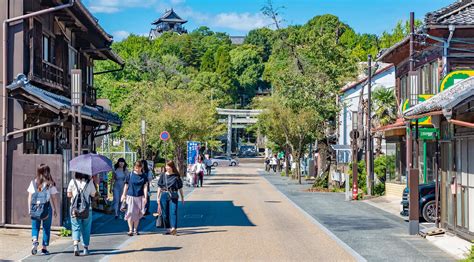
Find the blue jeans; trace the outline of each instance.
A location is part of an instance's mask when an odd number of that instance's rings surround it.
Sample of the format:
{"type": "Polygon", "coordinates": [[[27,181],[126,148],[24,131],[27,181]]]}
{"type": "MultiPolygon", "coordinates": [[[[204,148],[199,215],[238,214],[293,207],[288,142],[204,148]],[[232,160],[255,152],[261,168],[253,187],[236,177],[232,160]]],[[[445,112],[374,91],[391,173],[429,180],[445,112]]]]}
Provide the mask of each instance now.
{"type": "Polygon", "coordinates": [[[48,218],[44,220],[40,220],[32,219],[32,237],[34,240],[38,240],[41,223],[43,226],[43,234],[42,245],[46,247],[47,246],[49,246],[51,228],[52,220],[52,209],[50,206],[49,210],[49,214],[48,218]]]}
{"type": "Polygon", "coordinates": [[[178,217],[177,213],[178,209],[178,199],[171,199],[168,193],[169,192],[162,192],[161,195],[160,200],[163,220],[165,221],[166,226],[170,225],[170,228],[177,228],[178,217]]]}
{"type": "Polygon", "coordinates": [[[80,241],[82,236],[83,247],[84,246],[89,246],[92,222],[92,211],[91,209],[89,215],[87,219],[82,219],[72,218],[71,216],[72,235],[72,239],[75,241],[80,241]]]}

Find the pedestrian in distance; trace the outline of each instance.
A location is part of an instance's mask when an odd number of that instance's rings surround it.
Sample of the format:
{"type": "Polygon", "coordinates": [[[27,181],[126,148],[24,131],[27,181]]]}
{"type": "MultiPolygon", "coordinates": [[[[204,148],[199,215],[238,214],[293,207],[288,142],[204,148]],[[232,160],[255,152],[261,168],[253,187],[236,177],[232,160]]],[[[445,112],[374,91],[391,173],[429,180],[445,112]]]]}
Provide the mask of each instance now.
{"type": "Polygon", "coordinates": [[[211,175],[212,164],[212,160],[211,160],[209,155],[206,155],[206,157],[204,161],[204,162],[206,169],[206,175],[209,176],[211,175]]]}
{"type": "Polygon", "coordinates": [[[82,239],[83,249],[83,255],[89,255],[90,238],[92,222],[92,213],[91,198],[96,197],[96,185],[98,177],[96,176],[92,177],[88,175],[80,173],[75,173],[75,177],[70,181],[67,190],[67,194],[68,198],[71,198],[71,209],[70,207],[73,246],[74,250],[73,251],[74,256],[79,256],[79,243],[82,239]]]}
{"type": "Polygon", "coordinates": [[[32,222],[32,245],[31,254],[36,255],[37,253],[39,233],[41,225],[43,226],[43,233],[41,255],[49,255],[47,248],[49,246],[51,225],[52,223],[52,216],[57,217],[57,208],[56,197],[58,193],[55,183],[51,175],[49,166],[45,164],[40,164],[38,168],[34,179],[31,181],[27,190],[28,194],[28,200],[29,212],[32,222]]]}
{"type": "Polygon", "coordinates": [[[167,230],[166,234],[176,235],[177,231],[178,221],[178,206],[179,196],[181,196],[182,205],[184,202],[184,194],[182,189],[183,183],[174,162],[169,160],[166,165],[166,173],[161,175],[158,181],[159,190],[157,198],[158,206],[158,213],[155,214],[155,216],[161,215],[167,230]]]}
{"type": "Polygon", "coordinates": [[[130,173],[127,168],[128,166],[124,158],[119,158],[117,162],[114,166],[113,175],[112,174],[113,194],[113,203],[115,214],[115,219],[119,218],[120,213],[121,201],[121,195],[122,197],[126,178],[129,174],[130,173]]]}
{"type": "Polygon", "coordinates": [[[149,188],[148,193],[146,196],[147,200],[145,208],[145,216],[148,215],[149,215],[150,197],[151,191],[151,183],[153,179],[153,172],[149,169],[148,164],[149,163],[145,160],[142,160],[143,169],[142,172],[147,175],[148,190],[149,188]]]}
{"type": "Polygon", "coordinates": [[[265,157],[265,171],[268,172],[270,171],[270,166],[271,168],[270,164],[271,160],[270,162],[270,157],[265,157]]]}
{"type": "Polygon", "coordinates": [[[124,189],[121,201],[126,201],[127,206],[127,210],[125,215],[125,219],[128,223],[129,229],[128,235],[131,236],[135,235],[139,235],[138,228],[140,219],[145,213],[145,208],[147,200],[146,196],[148,193],[148,176],[142,172],[143,168],[143,165],[141,161],[135,161],[134,168],[130,175],[126,177],[124,189]]]}
{"type": "Polygon", "coordinates": [[[273,172],[276,172],[278,162],[277,161],[277,156],[275,153],[275,155],[271,157],[270,162],[271,169],[273,169],[273,172]]]}
{"type": "Polygon", "coordinates": [[[197,177],[197,187],[202,187],[203,185],[203,180],[204,172],[206,171],[206,167],[203,162],[203,160],[201,156],[199,156],[197,160],[197,161],[193,167],[193,174],[194,172],[196,179],[197,177]]]}

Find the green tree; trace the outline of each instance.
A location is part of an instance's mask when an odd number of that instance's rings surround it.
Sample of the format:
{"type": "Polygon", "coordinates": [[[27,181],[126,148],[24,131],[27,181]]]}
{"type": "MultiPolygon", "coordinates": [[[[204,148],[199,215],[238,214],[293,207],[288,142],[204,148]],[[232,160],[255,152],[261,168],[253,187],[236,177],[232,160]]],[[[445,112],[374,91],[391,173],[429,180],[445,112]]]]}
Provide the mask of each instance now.
{"type": "Polygon", "coordinates": [[[262,58],[263,62],[267,62],[271,54],[272,50],[272,46],[274,35],[274,31],[268,28],[259,28],[257,29],[251,30],[246,37],[244,41],[244,44],[250,44],[256,46],[261,47],[263,51],[262,54],[262,58]]]}

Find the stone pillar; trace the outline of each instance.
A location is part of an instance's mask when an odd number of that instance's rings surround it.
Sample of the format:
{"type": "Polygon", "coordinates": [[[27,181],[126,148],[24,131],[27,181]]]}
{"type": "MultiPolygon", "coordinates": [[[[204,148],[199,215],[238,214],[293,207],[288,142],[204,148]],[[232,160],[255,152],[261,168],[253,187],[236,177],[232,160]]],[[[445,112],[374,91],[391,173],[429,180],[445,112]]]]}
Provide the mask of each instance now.
{"type": "Polygon", "coordinates": [[[227,141],[227,147],[226,152],[227,156],[231,156],[232,140],[232,123],[233,117],[230,115],[228,115],[228,124],[227,141]]]}

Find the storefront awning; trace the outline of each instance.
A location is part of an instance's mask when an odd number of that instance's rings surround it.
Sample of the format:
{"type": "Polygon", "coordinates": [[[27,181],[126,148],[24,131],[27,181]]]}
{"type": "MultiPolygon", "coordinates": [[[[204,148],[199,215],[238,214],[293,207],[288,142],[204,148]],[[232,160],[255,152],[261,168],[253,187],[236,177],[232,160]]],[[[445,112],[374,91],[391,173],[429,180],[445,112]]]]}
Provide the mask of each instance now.
{"type": "MultiPolygon", "coordinates": [[[[70,115],[71,113],[71,100],[68,98],[39,88],[29,83],[24,76],[22,77],[18,77],[16,81],[7,87],[12,92],[17,92],[21,95],[35,102],[56,113],[62,113],[70,115]]],[[[83,106],[81,112],[83,118],[99,123],[120,126],[122,122],[119,116],[114,113],[104,109],[101,107],[83,106]]]]}
{"type": "Polygon", "coordinates": [[[372,129],[372,132],[385,132],[398,129],[405,129],[406,124],[403,118],[398,118],[395,123],[387,125],[372,129]]]}
{"type": "Polygon", "coordinates": [[[433,113],[439,112],[439,114],[443,114],[446,118],[450,119],[452,115],[452,110],[459,105],[463,103],[468,99],[474,97],[474,77],[470,77],[457,83],[450,88],[436,95],[429,99],[406,110],[403,114],[404,118],[411,119],[421,117],[433,113]]]}

